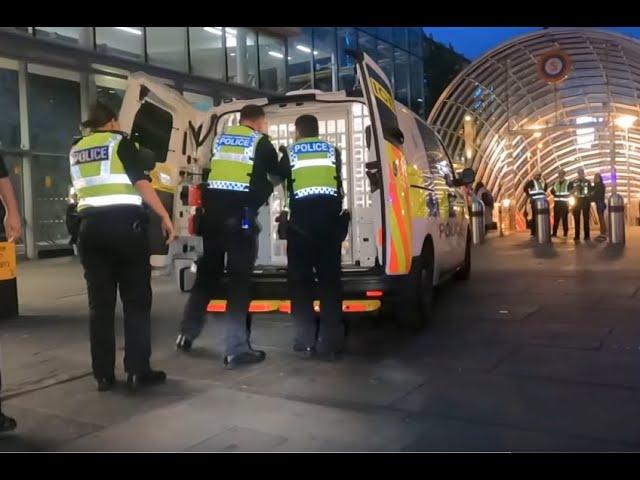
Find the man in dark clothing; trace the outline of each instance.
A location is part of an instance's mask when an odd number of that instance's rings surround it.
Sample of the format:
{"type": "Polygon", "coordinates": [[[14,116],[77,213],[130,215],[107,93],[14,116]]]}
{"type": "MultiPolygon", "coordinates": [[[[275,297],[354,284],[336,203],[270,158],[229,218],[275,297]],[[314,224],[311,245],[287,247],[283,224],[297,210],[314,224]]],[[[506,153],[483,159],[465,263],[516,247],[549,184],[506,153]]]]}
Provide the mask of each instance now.
{"type": "Polygon", "coordinates": [[[185,352],[191,348],[193,340],[199,336],[204,325],[207,306],[219,285],[226,268],[229,280],[225,318],[225,351],[224,364],[229,367],[263,361],[266,356],[265,352],[252,349],[250,342],[250,330],[247,324],[247,314],[251,299],[250,292],[250,279],[257,253],[257,242],[259,227],[256,220],[259,208],[266,203],[273,190],[273,186],[267,175],[282,178],[277,152],[266,134],[262,133],[266,128],[266,117],[262,107],[250,104],[243,107],[240,113],[240,124],[229,128],[214,139],[212,147],[211,170],[206,187],[203,192],[203,208],[202,229],[204,253],[197,263],[197,273],[195,283],[185,307],[177,347],[185,352]]]}
{"type": "MultiPolygon", "coordinates": [[[[15,241],[21,236],[21,223],[17,206],[17,202],[13,190],[12,186],[8,177],[8,173],[3,160],[0,155],[0,219],[3,220],[0,224],[0,242],[9,241],[15,241]]],[[[5,415],[2,412],[0,402],[0,433],[16,430],[17,422],[12,418],[5,415]]],[[[0,392],[2,387],[2,376],[0,370],[0,392]]]]}
{"type": "Polygon", "coordinates": [[[560,223],[562,220],[564,237],[567,237],[568,233],[568,217],[570,193],[569,184],[565,177],[565,172],[562,168],[559,172],[558,181],[552,186],[551,193],[554,198],[554,223],[552,236],[556,237],[560,223]]]}
{"type": "Polygon", "coordinates": [[[569,183],[569,189],[575,199],[575,204],[573,210],[575,229],[574,241],[578,242],[580,238],[580,220],[581,214],[583,219],[584,239],[589,241],[590,237],[590,207],[592,191],[592,186],[590,181],[585,176],[584,168],[579,168],[577,172],[579,178],[569,183]]]}
{"type": "Polygon", "coordinates": [[[342,206],[341,161],[339,151],[334,146],[319,138],[318,119],[311,115],[301,115],[296,121],[296,142],[289,147],[282,161],[287,175],[287,188],[290,201],[291,217],[287,234],[288,270],[292,301],[292,312],[296,326],[294,351],[333,359],[343,350],[345,334],[342,318],[341,244],[346,231],[341,214],[342,206]],[[313,304],[315,298],[320,300],[320,320],[317,325],[313,304]],[[315,279],[317,275],[318,289],[316,297],[315,279]]]}

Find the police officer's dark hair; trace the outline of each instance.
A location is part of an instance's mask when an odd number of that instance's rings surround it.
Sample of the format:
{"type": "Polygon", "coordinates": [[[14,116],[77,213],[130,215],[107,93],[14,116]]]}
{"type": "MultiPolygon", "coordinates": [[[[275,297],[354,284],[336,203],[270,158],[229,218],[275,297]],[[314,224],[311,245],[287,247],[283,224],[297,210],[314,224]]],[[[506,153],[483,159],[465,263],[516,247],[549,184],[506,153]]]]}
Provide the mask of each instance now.
{"type": "Polygon", "coordinates": [[[300,115],[295,121],[295,126],[296,130],[300,136],[304,138],[311,137],[317,137],[319,134],[319,130],[318,119],[313,115],[300,115]]]}
{"type": "Polygon", "coordinates": [[[117,114],[110,107],[103,103],[98,102],[91,106],[88,119],[81,123],[83,128],[95,129],[103,126],[113,120],[117,120],[117,114]]]}
{"type": "Polygon", "coordinates": [[[266,116],[264,109],[261,106],[253,104],[249,104],[242,107],[240,111],[240,122],[247,120],[249,121],[253,121],[257,120],[266,116]]]}

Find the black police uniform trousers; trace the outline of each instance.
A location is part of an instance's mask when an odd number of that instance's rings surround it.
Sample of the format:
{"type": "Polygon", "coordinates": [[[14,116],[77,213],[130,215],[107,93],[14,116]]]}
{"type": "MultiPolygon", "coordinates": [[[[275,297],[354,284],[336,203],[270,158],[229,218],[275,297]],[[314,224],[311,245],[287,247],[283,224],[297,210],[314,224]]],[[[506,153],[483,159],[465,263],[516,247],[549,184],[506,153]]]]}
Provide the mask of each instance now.
{"type": "Polygon", "coordinates": [[[556,199],[554,202],[554,215],[553,236],[557,235],[557,232],[561,221],[562,221],[564,236],[566,237],[568,234],[568,212],[569,210],[567,201],[560,200],[556,199]]]}
{"type": "Polygon", "coordinates": [[[226,355],[235,355],[250,350],[250,326],[248,312],[251,299],[251,276],[257,255],[258,231],[254,214],[249,213],[248,229],[241,229],[242,208],[229,208],[226,212],[216,207],[207,209],[205,204],[205,213],[202,219],[203,255],[198,261],[196,279],[184,309],[183,319],[181,325],[181,333],[192,340],[198,337],[202,331],[205,322],[207,306],[213,297],[221,293],[221,281],[225,272],[225,256],[228,281],[226,293],[227,306],[224,317],[225,347],[226,355]]]}
{"type": "Polygon", "coordinates": [[[119,207],[103,207],[81,218],[78,248],[87,285],[90,314],[90,338],[93,373],[97,379],[114,375],[115,357],[115,342],[114,319],[117,290],[123,305],[125,346],[124,365],[125,371],[130,374],[138,374],[150,370],[150,316],[152,297],[147,229],[148,215],[142,208],[133,206],[119,207]]]}
{"type": "Polygon", "coordinates": [[[295,324],[295,344],[302,347],[315,347],[319,353],[329,353],[343,349],[345,338],[345,331],[342,319],[341,242],[338,225],[339,205],[337,209],[324,199],[297,199],[298,205],[292,205],[291,223],[287,233],[288,272],[292,304],[292,313],[295,324]],[[316,298],[320,303],[319,321],[317,323],[313,303],[316,298]]]}
{"type": "Polygon", "coordinates": [[[576,197],[576,203],[573,209],[574,222],[575,226],[575,234],[574,238],[579,240],[580,234],[580,220],[581,214],[583,220],[584,238],[589,240],[590,236],[590,206],[591,202],[588,197],[576,197]]]}
{"type": "Polygon", "coordinates": [[[530,201],[531,212],[532,214],[530,226],[530,231],[532,236],[535,236],[536,234],[537,229],[536,224],[536,216],[537,210],[534,198],[531,198],[530,201]]]}

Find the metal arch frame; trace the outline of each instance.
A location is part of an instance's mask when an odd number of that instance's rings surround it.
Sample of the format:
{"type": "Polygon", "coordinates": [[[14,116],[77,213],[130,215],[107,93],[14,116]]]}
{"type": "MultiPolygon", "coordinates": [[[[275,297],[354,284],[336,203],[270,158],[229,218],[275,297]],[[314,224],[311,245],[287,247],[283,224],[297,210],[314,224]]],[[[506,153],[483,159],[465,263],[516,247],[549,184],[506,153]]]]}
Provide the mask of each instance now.
{"type": "Polygon", "coordinates": [[[442,136],[444,143],[454,158],[459,159],[465,148],[464,140],[460,132],[465,114],[472,115],[477,125],[473,156],[466,161],[478,172],[477,177],[500,198],[511,198],[520,209],[527,203],[521,186],[528,178],[528,167],[536,161],[539,142],[543,143],[540,153],[540,166],[548,182],[553,181],[560,166],[572,177],[579,166],[584,166],[589,177],[598,172],[609,172],[612,166],[609,114],[614,118],[621,114],[631,114],[639,118],[635,126],[628,130],[628,144],[625,139],[625,129],[614,127],[615,160],[618,191],[629,200],[640,198],[640,127],[640,41],[616,33],[586,28],[553,28],[522,35],[491,50],[462,70],[444,91],[427,119],[442,136]],[[537,57],[553,47],[563,49],[573,60],[572,69],[567,79],[555,88],[542,81],[535,72],[537,57]],[[577,144],[576,128],[593,128],[594,140],[587,149],[577,144]],[[525,135],[524,129],[533,125],[543,126],[542,136],[525,135]],[[576,125],[577,117],[592,117],[602,119],[602,123],[576,125]],[[504,69],[508,59],[510,63],[507,82],[504,69]],[[563,128],[552,128],[559,123],[563,128]]]}

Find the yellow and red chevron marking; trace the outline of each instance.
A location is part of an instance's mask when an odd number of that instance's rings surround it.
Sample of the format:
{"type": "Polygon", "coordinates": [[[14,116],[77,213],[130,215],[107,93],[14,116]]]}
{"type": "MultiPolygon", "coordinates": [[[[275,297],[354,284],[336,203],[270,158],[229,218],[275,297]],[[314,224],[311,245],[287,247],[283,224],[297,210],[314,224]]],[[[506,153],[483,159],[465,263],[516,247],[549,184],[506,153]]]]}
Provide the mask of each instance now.
{"type": "Polygon", "coordinates": [[[391,214],[388,223],[391,241],[388,273],[397,274],[404,274],[409,272],[411,264],[411,214],[409,202],[410,199],[405,160],[403,151],[389,142],[385,141],[388,175],[389,180],[387,188],[391,214]]]}

